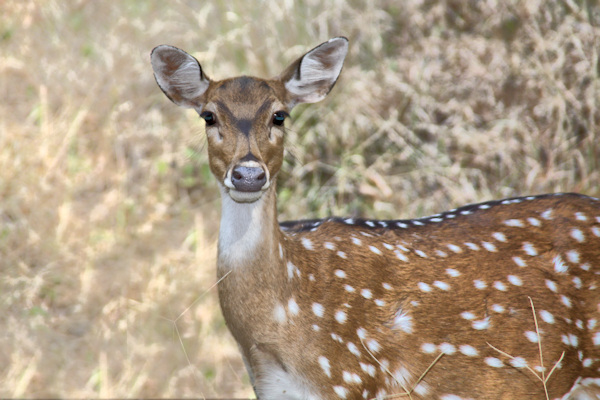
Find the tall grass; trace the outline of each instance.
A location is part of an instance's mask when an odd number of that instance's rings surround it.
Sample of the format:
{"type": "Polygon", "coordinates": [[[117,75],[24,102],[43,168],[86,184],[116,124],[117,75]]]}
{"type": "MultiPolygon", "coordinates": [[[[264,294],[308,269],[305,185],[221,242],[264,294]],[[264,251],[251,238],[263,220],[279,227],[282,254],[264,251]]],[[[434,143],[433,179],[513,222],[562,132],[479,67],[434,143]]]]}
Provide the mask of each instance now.
{"type": "Polygon", "coordinates": [[[314,0],[273,2],[236,0],[171,2],[130,0],[119,2],[6,0],[0,4],[0,343],[0,397],[248,397],[252,393],[237,350],[221,318],[213,285],[219,196],[208,168],[202,125],[195,114],[172,105],[154,84],[148,52],[164,42],[194,53],[209,76],[217,79],[239,74],[273,76],[308,49],[333,36],[346,35],[352,44],[342,77],[326,102],[294,109],[284,168],[280,175],[279,206],[282,219],[344,215],[366,215],[382,218],[409,218],[437,212],[463,204],[500,197],[569,190],[600,196],[600,87],[598,57],[600,10],[596,1],[394,1],[314,0]]]}

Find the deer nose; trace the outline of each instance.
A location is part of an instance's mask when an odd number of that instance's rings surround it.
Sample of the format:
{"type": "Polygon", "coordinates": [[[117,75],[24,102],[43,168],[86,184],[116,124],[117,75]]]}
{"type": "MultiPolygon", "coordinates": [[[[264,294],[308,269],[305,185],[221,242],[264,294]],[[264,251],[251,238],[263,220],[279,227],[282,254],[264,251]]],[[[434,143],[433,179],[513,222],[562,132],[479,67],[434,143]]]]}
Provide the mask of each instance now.
{"type": "Polygon", "coordinates": [[[260,190],[266,182],[266,174],[262,167],[252,167],[238,166],[233,169],[231,177],[231,181],[236,190],[243,192],[255,192],[260,190]]]}

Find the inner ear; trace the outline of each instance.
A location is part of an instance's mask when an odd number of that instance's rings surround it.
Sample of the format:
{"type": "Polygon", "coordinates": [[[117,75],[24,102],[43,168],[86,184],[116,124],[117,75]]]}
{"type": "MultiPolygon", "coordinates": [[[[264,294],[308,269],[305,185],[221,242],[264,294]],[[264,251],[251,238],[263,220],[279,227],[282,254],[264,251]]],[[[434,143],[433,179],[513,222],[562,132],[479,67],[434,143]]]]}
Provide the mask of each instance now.
{"type": "Polygon", "coordinates": [[[193,57],[184,51],[172,46],[162,45],[155,48],[151,54],[151,63],[153,68],[156,81],[159,86],[168,98],[178,105],[188,108],[196,108],[198,109],[202,107],[202,97],[208,88],[211,80],[203,73],[200,63],[193,57]]]}
{"type": "Polygon", "coordinates": [[[288,94],[288,106],[290,109],[297,104],[302,103],[312,103],[320,101],[325,98],[336,82],[341,72],[348,48],[348,40],[343,37],[336,37],[320,45],[308,52],[293,63],[278,77],[283,82],[288,94]]]}

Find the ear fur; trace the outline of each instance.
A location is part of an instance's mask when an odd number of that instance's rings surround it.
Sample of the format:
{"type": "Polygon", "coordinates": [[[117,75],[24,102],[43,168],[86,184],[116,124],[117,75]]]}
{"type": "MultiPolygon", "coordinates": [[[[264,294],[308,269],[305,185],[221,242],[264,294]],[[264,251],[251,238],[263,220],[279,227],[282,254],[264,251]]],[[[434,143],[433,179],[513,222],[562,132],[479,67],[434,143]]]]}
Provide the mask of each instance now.
{"type": "Polygon", "coordinates": [[[281,74],[276,78],[282,81],[288,93],[288,107],[291,108],[300,103],[314,103],[320,101],[325,98],[336,82],[342,69],[344,60],[346,56],[348,48],[348,40],[344,37],[336,37],[314,48],[298,59],[293,63],[281,74]]]}
{"type": "Polygon", "coordinates": [[[151,56],[151,63],[153,68],[156,81],[158,85],[168,98],[181,107],[201,109],[202,105],[202,97],[208,88],[211,80],[203,73],[200,63],[193,57],[184,51],[172,46],[164,45],[160,45],[153,49],[151,56]]]}

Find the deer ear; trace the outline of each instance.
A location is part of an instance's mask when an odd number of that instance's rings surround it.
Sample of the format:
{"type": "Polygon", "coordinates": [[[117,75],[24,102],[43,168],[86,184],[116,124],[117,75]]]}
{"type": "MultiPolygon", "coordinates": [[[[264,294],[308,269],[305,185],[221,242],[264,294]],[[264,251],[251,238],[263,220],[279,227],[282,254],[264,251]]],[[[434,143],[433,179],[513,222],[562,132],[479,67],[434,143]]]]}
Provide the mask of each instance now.
{"type": "Polygon", "coordinates": [[[168,98],[172,100],[177,105],[188,108],[201,108],[203,103],[202,98],[210,84],[210,80],[203,72],[200,64],[196,59],[184,51],[172,46],[165,45],[161,45],[153,49],[151,56],[151,63],[153,68],[156,81],[158,85],[168,98]]]}
{"type": "Polygon", "coordinates": [[[348,40],[344,37],[335,37],[311,50],[290,65],[278,78],[285,86],[288,96],[288,107],[291,108],[300,103],[314,103],[323,100],[333,87],[339,77],[348,48],[348,40]]]}

